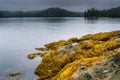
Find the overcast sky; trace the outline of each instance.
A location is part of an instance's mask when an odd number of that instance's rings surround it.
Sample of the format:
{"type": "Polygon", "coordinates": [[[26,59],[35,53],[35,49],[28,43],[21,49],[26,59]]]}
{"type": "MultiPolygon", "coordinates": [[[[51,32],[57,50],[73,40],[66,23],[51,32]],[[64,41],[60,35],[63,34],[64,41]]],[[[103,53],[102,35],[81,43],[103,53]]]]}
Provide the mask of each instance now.
{"type": "Polygon", "coordinates": [[[70,10],[79,11],[83,11],[89,8],[94,7],[98,9],[102,9],[107,8],[116,7],[120,6],[120,0],[0,0],[0,10],[39,10],[44,9],[50,7],[59,7],[64,8],[70,10]]]}

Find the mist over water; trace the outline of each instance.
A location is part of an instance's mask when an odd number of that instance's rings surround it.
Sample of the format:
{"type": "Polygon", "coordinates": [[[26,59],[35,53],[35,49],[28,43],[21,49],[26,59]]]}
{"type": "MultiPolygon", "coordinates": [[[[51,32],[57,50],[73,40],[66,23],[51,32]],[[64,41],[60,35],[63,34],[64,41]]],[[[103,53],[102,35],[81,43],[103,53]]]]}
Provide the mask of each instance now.
{"type": "Polygon", "coordinates": [[[39,58],[39,57],[33,60],[28,60],[27,58],[27,54],[34,52],[35,52],[34,48],[43,46],[45,44],[50,42],[55,41],[62,39],[68,39],[72,37],[76,37],[80,38],[82,36],[86,34],[91,34],[101,32],[109,31],[120,30],[120,19],[118,18],[103,18],[93,19],[89,19],[74,17],[66,17],[62,18],[0,18],[0,79],[5,78],[9,78],[8,74],[11,72],[20,71],[21,73],[22,74],[16,77],[16,78],[20,80],[35,80],[36,78],[36,76],[34,74],[34,70],[40,62],[41,58],[39,58]]]}

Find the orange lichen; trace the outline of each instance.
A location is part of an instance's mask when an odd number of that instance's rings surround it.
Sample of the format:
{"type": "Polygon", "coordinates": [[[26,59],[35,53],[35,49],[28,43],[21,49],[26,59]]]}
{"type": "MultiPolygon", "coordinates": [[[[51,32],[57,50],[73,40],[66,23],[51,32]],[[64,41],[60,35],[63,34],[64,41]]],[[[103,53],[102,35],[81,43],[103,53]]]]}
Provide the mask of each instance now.
{"type": "Polygon", "coordinates": [[[26,57],[28,57],[28,59],[34,59],[36,56],[36,54],[30,54],[26,57]]]}
{"type": "Polygon", "coordinates": [[[45,48],[35,48],[35,50],[45,51],[45,48]]]}
{"type": "MultiPolygon", "coordinates": [[[[86,66],[86,68],[90,68],[90,67],[94,66],[95,63],[100,62],[104,60],[105,60],[105,58],[95,57],[91,58],[82,58],[81,60],[77,60],[71,63],[66,65],[56,76],[51,78],[50,80],[65,80],[63,79],[69,80],[70,76],[72,76],[73,73],[79,68],[81,67],[79,66],[86,66]],[[83,63],[85,64],[82,64],[83,63]]],[[[82,71],[82,69],[79,69],[79,71],[82,71]]]]}
{"type": "Polygon", "coordinates": [[[53,55],[54,55],[58,52],[56,50],[52,50],[49,52],[53,55]]]}
{"type": "MultiPolygon", "coordinates": [[[[42,57],[43,58],[41,64],[36,68],[35,73],[36,74],[39,76],[39,80],[65,80],[69,80],[69,78],[81,65],[82,67],[82,63],[84,63],[86,68],[89,68],[93,66],[98,62],[103,62],[101,61],[106,60],[110,57],[118,54],[118,51],[120,51],[120,31],[113,31],[111,32],[102,32],[95,34],[90,34],[86,35],[79,39],[77,38],[72,38],[68,40],[62,40],[54,42],[47,44],[45,44],[45,50],[48,51],[44,53],[42,57]],[[76,43],[75,44],[75,45],[72,44],[76,43]]],[[[79,70],[82,71],[82,69],[79,70]]]]}

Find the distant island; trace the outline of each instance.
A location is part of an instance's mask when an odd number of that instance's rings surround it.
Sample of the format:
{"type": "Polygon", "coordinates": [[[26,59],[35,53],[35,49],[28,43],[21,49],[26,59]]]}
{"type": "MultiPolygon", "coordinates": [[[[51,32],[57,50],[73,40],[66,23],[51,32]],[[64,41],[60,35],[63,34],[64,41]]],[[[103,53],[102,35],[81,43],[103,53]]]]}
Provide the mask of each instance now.
{"type": "Polygon", "coordinates": [[[120,17],[120,7],[115,7],[117,8],[106,9],[102,10],[98,10],[94,8],[88,9],[88,10],[84,12],[84,16],[87,17],[120,17]]]}
{"type": "Polygon", "coordinates": [[[8,17],[79,17],[83,16],[83,13],[81,12],[76,12],[70,11],[63,9],[55,7],[51,7],[53,8],[48,8],[43,10],[37,11],[25,11],[27,12],[23,11],[0,11],[0,16],[1,18],[8,17]]]}
{"type": "Polygon", "coordinates": [[[98,10],[94,8],[89,9],[83,12],[79,12],[69,11],[65,9],[63,9],[56,7],[51,7],[53,8],[48,8],[43,10],[35,11],[0,11],[0,18],[4,18],[9,17],[9,18],[12,17],[120,17],[120,7],[112,8],[110,9],[98,10]]]}

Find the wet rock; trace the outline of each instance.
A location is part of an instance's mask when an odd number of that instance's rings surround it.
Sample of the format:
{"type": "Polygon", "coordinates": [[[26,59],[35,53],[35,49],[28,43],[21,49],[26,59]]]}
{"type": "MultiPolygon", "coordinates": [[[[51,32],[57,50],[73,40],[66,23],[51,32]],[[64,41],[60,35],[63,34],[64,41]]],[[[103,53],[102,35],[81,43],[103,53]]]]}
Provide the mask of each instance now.
{"type": "Polygon", "coordinates": [[[45,48],[35,48],[35,50],[45,51],[45,48]]]}
{"type": "Polygon", "coordinates": [[[28,57],[28,59],[34,59],[36,56],[36,54],[29,54],[28,57]]]}
{"type": "MultiPolygon", "coordinates": [[[[76,38],[72,38],[67,40],[63,40],[57,41],[47,44],[45,44],[45,48],[43,48],[47,51],[43,53],[42,57],[42,61],[35,70],[35,74],[39,76],[38,80],[119,80],[120,78],[119,76],[120,72],[120,31],[114,31],[110,32],[102,32],[95,34],[89,34],[82,37],[80,39],[76,38]]],[[[35,57],[35,55],[29,55],[29,56],[31,59],[35,57]]]]}
{"type": "Polygon", "coordinates": [[[13,73],[9,73],[9,76],[14,77],[15,77],[21,74],[20,72],[11,72],[13,73]]]}

